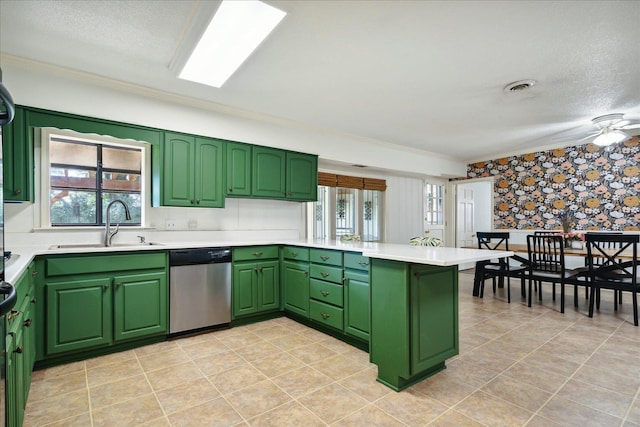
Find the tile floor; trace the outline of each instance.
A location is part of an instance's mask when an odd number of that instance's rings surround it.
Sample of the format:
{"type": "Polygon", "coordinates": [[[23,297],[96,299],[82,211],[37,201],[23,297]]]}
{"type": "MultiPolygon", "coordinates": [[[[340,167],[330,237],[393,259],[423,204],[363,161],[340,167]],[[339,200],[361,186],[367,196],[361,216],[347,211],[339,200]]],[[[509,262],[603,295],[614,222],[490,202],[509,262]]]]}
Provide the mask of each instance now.
{"type": "Polygon", "coordinates": [[[507,305],[502,290],[494,297],[489,288],[484,299],[471,297],[472,274],[460,273],[460,355],[449,361],[444,371],[398,394],[376,382],[376,367],[368,362],[368,354],[288,319],[282,318],[194,337],[190,337],[35,372],[25,418],[25,426],[228,426],[321,426],[326,425],[349,426],[580,426],[640,426],[640,330],[630,322],[631,303],[628,294],[621,310],[614,314],[610,295],[603,295],[602,311],[590,320],[586,315],[586,301],[582,297],[577,311],[572,306],[572,290],[567,291],[567,312],[562,315],[550,297],[550,286],[544,286],[543,303],[530,308],[515,298],[507,305]]]}

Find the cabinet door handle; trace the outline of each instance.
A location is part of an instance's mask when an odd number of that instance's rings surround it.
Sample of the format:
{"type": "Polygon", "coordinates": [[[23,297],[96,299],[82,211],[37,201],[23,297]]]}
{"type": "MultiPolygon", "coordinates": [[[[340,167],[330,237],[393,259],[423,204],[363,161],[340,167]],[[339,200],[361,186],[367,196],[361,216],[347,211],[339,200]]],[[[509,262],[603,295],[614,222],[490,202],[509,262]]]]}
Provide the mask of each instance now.
{"type": "Polygon", "coordinates": [[[258,272],[261,273],[263,272],[263,267],[258,267],[258,272]]]}
{"type": "Polygon", "coordinates": [[[30,327],[32,323],[32,319],[28,319],[24,321],[24,326],[26,327],[30,327]]]}
{"type": "Polygon", "coordinates": [[[200,203],[200,199],[196,199],[196,204],[199,204],[200,203]]]}
{"type": "Polygon", "coordinates": [[[322,318],[326,320],[327,319],[330,317],[330,314],[326,313],[321,313],[322,318]]]}
{"type": "Polygon", "coordinates": [[[116,283],[116,289],[119,289],[122,285],[122,283],[116,283]]]}
{"type": "Polygon", "coordinates": [[[309,272],[307,271],[304,272],[304,273],[307,278],[309,276],[309,272]]]}
{"type": "Polygon", "coordinates": [[[35,276],[39,274],[38,271],[33,271],[32,274],[32,276],[35,276]]]}
{"type": "Polygon", "coordinates": [[[9,314],[6,316],[7,320],[11,320],[17,316],[20,312],[16,310],[11,310],[9,314]]]}
{"type": "Polygon", "coordinates": [[[21,194],[21,189],[16,189],[15,191],[14,189],[14,194],[17,195],[21,194]]]}
{"type": "Polygon", "coordinates": [[[320,293],[324,296],[326,297],[327,296],[330,294],[329,292],[325,290],[321,290],[320,293]]]}
{"type": "Polygon", "coordinates": [[[103,288],[105,291],[109,289],[109,285],[108,284],[104,284],[106,285],[103,285],[103,288]]]}
{"type": "Polygon", "coordinates": [[[233,191],[233,187],[229,186],[231,187],[228,187],[228,192],[232,192],[233,191]]]}
{"type": "Polygon", "coordinates": [[[327,261],[329,258],[329,256],[320,256],[320,257],[323,261],[327,261]]]}
{"type": "Polygon", "coordinates": [[[363,266],[366,266],[370,264],[368,262],[360,261],[357,263],[363,266]]]}
{"type": "Polygon", "coordinates": [[[195,204],[195,200],[193,199],[191,199],[190,202],[191,204],[195,204]]]}
{"type": "Polygon", "coordinates": [[[326,272],[322,272],[319,274],[321,274],[323,278],[325,278],[329,276],[331,274],[326,272]]]}
{"type": "Polygon", "coordinates": [[[22,346],[18,346],[14,351],[15,353],[22,354],[23,352],[23,348],[22,346]]]}
{"type": "Polygon", "coordinates": [[[263,252],[256,252],[252,253],[252,255],[257,257],[262,256],[263,252]]]}
{"type": "Polygon", "coordinates": [[[37,301],[36,297],[35,299],[34,297],[31,301],[31,303],[35,304],[37,301]]]}

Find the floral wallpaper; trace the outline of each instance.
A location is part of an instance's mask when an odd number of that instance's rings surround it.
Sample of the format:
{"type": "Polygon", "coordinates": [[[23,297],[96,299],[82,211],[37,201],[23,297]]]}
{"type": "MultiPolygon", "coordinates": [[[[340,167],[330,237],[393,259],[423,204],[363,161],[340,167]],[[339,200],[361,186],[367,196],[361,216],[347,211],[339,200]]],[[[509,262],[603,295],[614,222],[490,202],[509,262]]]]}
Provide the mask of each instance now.
{"type": "Polygon", "coordinates": [[[495,176],[494,197],[494,228],[499,229],[561,229],[560,216],[569,215],[573,218],[573,230],[614,230],[635,231],[640,230],[640,138],[634,137],[624,143],[602,148],[592,144],[569,147],[476,163],[467,165],[467,178],[495,176]]]}

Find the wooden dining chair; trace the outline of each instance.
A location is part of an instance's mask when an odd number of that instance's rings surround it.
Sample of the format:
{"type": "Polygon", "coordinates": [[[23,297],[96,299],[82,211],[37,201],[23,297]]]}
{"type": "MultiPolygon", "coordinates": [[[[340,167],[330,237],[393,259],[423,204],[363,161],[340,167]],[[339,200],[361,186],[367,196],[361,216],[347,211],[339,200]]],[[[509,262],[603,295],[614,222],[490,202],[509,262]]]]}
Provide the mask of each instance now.
{"type": "MultiPolygon", "coordinates": [[[[600,289],[611,289],[618,292],[631,292],[633,307],[634,325],[638,327],[638,309],[637,294],[640,290],[637,265],[638,261],[638,244],[640,240],[640,235],[604,233],[589,233],[585,236],[587,245],[588,283],[590,287],[589,310],[589,317],[593,317],[594,304],[597,300],[599,306],[600,289]]],[[[617,296],[614,292],[614,304],[617,309],[617,296]]]]}
{"type": "MultiPolygon", "coordinates": [[[[499,287],[504,286],[504,279],[507,278],[507,302],[510,303],[510,277],[517,277],[521,279],[521,293],[522,297],[526,297],[524,275],[527,267],[520,265],[511,265],[508,258],[500,258],[496,260],[486,261],[480,261],[476,263],[476,273],[475,280],[478,281],[480,298],[483,298],[484,288],[484,283],[487,279],[491,279],[494,295],[496,292],[496,281],[499,287]]],[[[484,249],[493,250],[502,249],[508,251],[509,232],[477,232],[476,234],[478,241],[478,249],[484,249]]]]}
{"type": "Polygon", "coordinates": [[[528,261],[529,261],[527,278],[529,279],[529,285],[528,306],[531,307],[532,301],[532,284],[535,280],[539,285],[538,297],[542,302],[542,283],[546,282],[552,284],[553,288],[553,298],[555,301],[555,284],[559,283],[561,296],[560,309],[561,313],[564,313],[565,289],[565,285],[569,279],[575,275],[574,271],[565,267],[565,259],[563,245],[563,237],[559,235],[547,234],[527,235],[528,261]]]}

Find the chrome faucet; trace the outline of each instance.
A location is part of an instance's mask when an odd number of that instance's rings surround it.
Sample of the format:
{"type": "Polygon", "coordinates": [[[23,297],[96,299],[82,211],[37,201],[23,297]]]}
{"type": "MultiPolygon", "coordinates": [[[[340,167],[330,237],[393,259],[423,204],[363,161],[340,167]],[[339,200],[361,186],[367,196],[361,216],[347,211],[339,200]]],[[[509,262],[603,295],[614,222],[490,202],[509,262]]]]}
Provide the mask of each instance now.
{"type": "Polygon", "coordinates": [[[111,207],[116,203],[120,203],[124,207],[126,220],[131,220],[130,212],[128,207],[124,201],[117,199],[109,203],[106,209],[105,237],[104,242],[104,246],[107,247],[111,246],[111,241],[114,235],[118,233],[119,229],[119,225],[117,223],[114,231],[111,230],[110,211],[111,207]]]}

